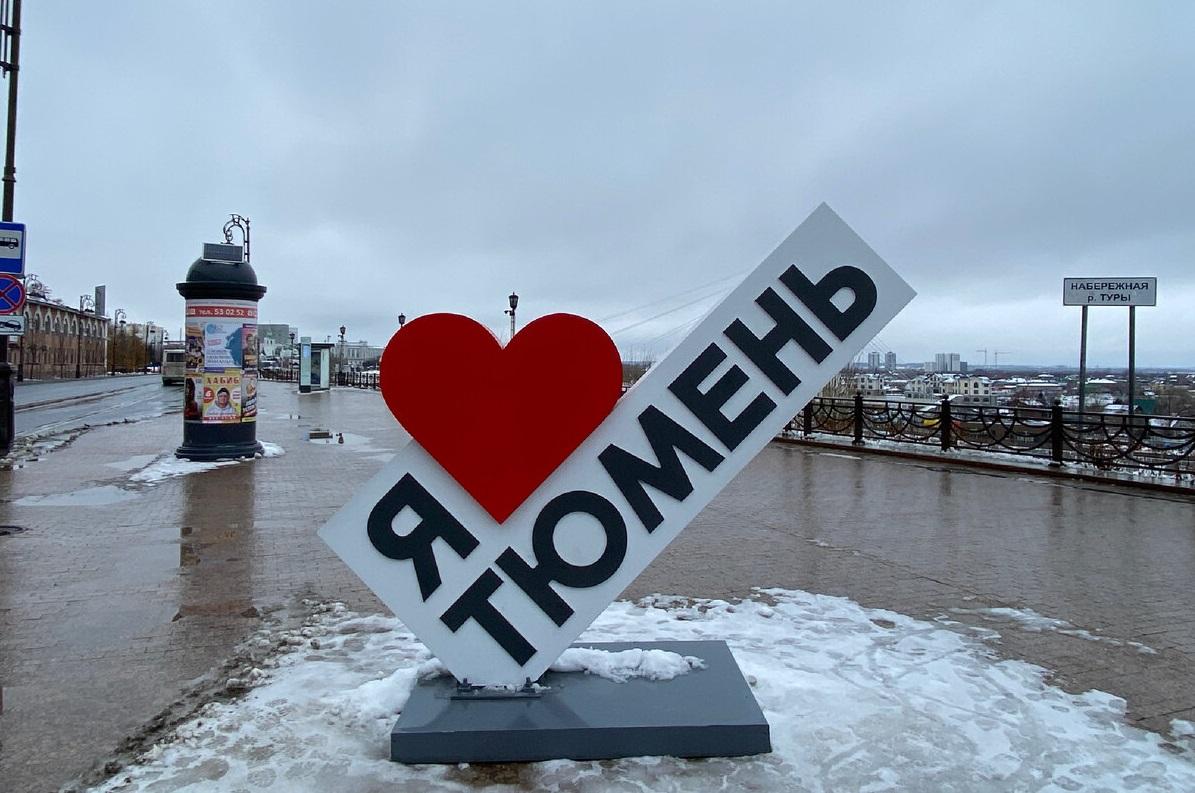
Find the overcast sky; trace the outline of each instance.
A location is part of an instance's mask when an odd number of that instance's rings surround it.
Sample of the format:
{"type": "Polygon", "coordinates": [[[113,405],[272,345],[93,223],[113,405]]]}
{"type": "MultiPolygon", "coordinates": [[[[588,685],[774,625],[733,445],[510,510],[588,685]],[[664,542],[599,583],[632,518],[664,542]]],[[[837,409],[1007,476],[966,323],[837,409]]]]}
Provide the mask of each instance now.
{"type": "MultiPolygon", "coordinates": [[[[131,319],[180,327],[183,303],[173,286],[233,211],[252,218],[252,262],[267,291],[260,321],[290,323],[320,340],[344,323],[350,338],[386,343],[398,316],[455,310],[502,329],[508,292],[520,293],[519,324],[545,313],[570,311],[601,320],[624,350],[662,349],[825,200],[920,293],[875,343],[907,362],[946,350],[981,364],[985,347],[1010,363],[1077,364],[1079,310],[1060,305],[1063,276],[1158,276],[1159,306],[1138,311],[1138,365],[1195,365],[1195,4],[1189,3],[638,3],[159,2],[42,0],[24,3],[15,219],[29,224],[28,268],[68,303],[106,282],[109,312],[123,306],[131,319]]],[[[1125,365],[1126,310],[1093,310],[1089,360],[1095,365],[1125,365]]]]}

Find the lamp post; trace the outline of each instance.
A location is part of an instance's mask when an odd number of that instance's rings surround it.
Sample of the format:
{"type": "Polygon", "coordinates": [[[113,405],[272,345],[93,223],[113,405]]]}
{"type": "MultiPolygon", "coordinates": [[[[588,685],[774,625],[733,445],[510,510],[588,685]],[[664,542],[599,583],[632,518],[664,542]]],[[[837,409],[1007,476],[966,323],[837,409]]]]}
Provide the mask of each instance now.
{"type": "Polygon", "coordinates": [[[94,310],[94,299],[89,295],[80,295],[79,310],[81,315],[78,319],[76,328],[77,332],[76,366],[75,377],[78,380],[81,376],[81,340],[85,317],[81,316],[88,310],[88,305],[94,310]]]}
{"type": "Polygon", "coordinates": [[[143,326],[145,335],[145,354],[143,359],[142,372],[144,374],[148,373],[149,362],[151,350],[151,346],[150,335],[152,330],[153,324],[151,321],[147,321],[143,326]]]}
{"type": "MultiPolygon", "coordinates": [[[[13,219],[15,182],[15,144],[17,124],[17,106],[21,32],[21,0],[0,4],[0,13],[4,17],[0,22],[0,36],[3,40],[0,53],[8,59],[0,61],[0,69],[9,82],[7,110],[5,159],[3,173],[3,194],[0,219],[10,223],[13,219]]],[[[15,435],[14,416],[15,385],[12,377],[13,371],[9,361],[9,335],[0,335],[0,455],[6,455],[11,449],[15,435]]]]}
{"type": "Polygon", "coordinates": [[[519,300],[519,296],[513,292],[508,297],[510,309],[504,312],[510,316],[510,334],[512,339],[516,332],[516,311],[519,300]]]}
{"type": "Polygon", "coordinates": [[[122,308],[117,308],[113,313],[111,341],[112,354],[111,367],[111,375],[115,377],[116,371],[117,345],[117,333],[118,327],[123,327],[125,321],[126,313],[122,308]]]}
{"type": "Polygon", "coordinates": [[[344,370],[345,347],[345,341],[346,327],[342,324],[339,328],[339,343],[340,351],[337,369],[338,375],[344,370]]]}

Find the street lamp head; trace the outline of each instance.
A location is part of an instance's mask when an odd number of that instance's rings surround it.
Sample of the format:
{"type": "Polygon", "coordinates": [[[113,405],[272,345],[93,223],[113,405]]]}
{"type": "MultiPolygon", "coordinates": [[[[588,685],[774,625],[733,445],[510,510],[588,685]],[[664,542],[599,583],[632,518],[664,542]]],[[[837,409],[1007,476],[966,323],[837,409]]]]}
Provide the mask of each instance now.
{"type": "Polygon", "coordinates": [[[400,313],[398,316],[398,321],[401,329],[404,326],[407,319],[405,313],[400,313]]]}
{"type": "Polygon", "coordinates": [[[508,298],[510,308],[512,311],[518,308],[519,297],[517,294],[512,292],[508,298]]]}
{"type": "Polygon", "coordinates": [[[292,345],[293,345],[295,338],[296,333],[291,332],[289,335],[290,341],[292,345]]]}

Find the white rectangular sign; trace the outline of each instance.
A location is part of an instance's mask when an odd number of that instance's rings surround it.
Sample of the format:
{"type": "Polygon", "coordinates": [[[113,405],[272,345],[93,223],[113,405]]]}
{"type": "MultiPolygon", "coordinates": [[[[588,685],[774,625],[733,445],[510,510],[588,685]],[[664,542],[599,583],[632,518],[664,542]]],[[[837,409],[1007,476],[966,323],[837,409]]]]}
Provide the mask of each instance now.
{"type": "Polygon", "coordinates": [[[1157,277],[1140,277],[1138,278],[1064,278],[1063,292],[1064,306],[1155,306],[1157,295],[1157,277]]]}
{"type": "Polygon", "coordinates": [[[15,314],[13,315],[4,315],[0,316],[0,335],[21,336],[25,334],[26,326],[26,320],[24,315],[15,314]]]}
{"type": "MultiPolygon", "coordinates": [[[[627,393],[588,438],[500,525],[416,442],[409,443],[319,531],[325,541],[459,679],[478,684],[518,684],[538,678],[560,654],[781,430],[914,296],[913,290],[828,207],[823,204],[656,366],[627,393]]],[[[461,426],[460,432],[485,432],[484,427],[461,426]]]]}
{"type": "Polygon", "coordinates": [[[0,222],[0,273],[23,276],[25,272],[25,247],[26,227],[24,223],[0,222]]]}

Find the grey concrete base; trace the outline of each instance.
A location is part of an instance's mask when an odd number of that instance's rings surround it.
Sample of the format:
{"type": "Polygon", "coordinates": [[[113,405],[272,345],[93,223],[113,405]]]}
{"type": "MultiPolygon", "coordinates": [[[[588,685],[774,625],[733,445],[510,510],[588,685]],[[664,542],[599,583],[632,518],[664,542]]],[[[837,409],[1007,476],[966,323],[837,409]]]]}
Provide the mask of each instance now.
{"type": "Polygon", "coordinates": [[[640,756],[716,757],[770,753],[770,728],[725,641],[666,641],[629,643],[581,643],[574,646],[616,651],[635,648],[666,650],[703,659],[707,667],[664,682],[633,679],[621,684],[583,673],[547,673],[539,682],[548,689],[537,696],[492,699],[459,695],[455,681],[446,677],[418,683],[391,733],[391,760],[407,763],[522,762],[561,759],[588,760],[640,756]]]}

